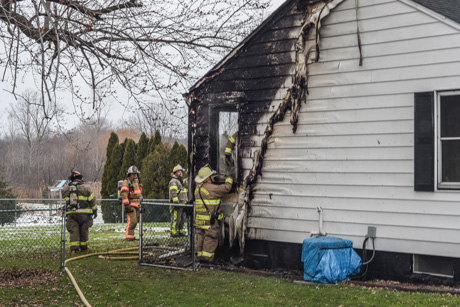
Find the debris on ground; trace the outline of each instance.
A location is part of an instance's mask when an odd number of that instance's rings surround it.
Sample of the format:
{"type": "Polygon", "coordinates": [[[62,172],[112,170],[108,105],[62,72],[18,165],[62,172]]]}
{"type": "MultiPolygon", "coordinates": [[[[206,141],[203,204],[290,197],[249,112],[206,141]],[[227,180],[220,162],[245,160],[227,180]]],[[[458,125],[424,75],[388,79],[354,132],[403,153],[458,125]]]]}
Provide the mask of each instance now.
{"type": "Polygon", "coordinates": [[[57,281],[59,272],[51,270],[45,269],[38,269],[30,268],[22,269],[15,268],[7,270],[5,269],[0,269],[0,289],[11,288],[18,288],[18,289],[31,287],[36,286],[41,284],[52,283],[57,281]]]}
{"type": "MultiPolygon", "coordinates": [[[[455,296],[460,296],[460,286],[432,285],[414,284],[388,280],[379,280],[365,281],[352,280],[340,282],[339,284],[357,286],[374,290],[378,289],[383,290],[391,290],[401,292],[435,293],[452,295],[455,296]]],[[[242,273],[266,277],[274,277],[288,280],[299,284],[314,285],[328,285],[326,284],[320,284],[303,281],[303,272],[298,270],[288,270],[278,269],[274,270],[266,269],[260,270],[247,268],[242,266],[238,266],[218,259],[214,264],[201,263],[201,267],[213,270],[218,270],[242,273]]]]}

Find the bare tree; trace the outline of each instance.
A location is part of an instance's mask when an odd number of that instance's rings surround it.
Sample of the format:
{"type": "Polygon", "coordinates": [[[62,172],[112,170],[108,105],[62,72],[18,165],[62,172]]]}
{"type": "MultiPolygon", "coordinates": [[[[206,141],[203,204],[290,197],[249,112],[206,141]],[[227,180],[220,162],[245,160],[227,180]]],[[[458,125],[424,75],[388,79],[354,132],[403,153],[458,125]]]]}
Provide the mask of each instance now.
{"type": "Polygon", "coordinates": [[[170,140],[177,140],[187,138],[187,126],[184,120],[187,116],[187,111],[185,107],[179,107],[172,110],[168,108],[159,101],[154,101],[156,102],[144,103],[123,123],[125,127],[137,131],[140,135],[143,131],[149,136],[154,135],[156,131],[159,131],[163,138],[170,140]]]}
{"type": "Polygon", "coordinates": [[[16,142],[10,142],[10,148],[9,153],[11,157],[11,164],[14,161],[21,163],[21,168],[16,167],[15,171],[22,175],[21,183],[29,184],[33,181],[38,182],[41,178],[39,174],[45,159],[46,152],[45,144],[52,133],[52,124],[53,120],[57,120],[61,111],[53,105],[47,105],[43,113],[41,98],[38,93],[27,89],[20,97],[17,103],[7,111],[10,121],[10,138],[16,142]]]}
{"type": "MultiPolygon", "coordinates": [[[[0,0],[0,39],[5,47],[0,52],[0,65],[4,70],[2,77],[11,81],[12,93],[17,90],[20,79],[31,72],[42,95],[40,102],[44,105],[57,102],[61,90],[71,91],[73,102],[91,103],[95,109],[97,97],[118,96],[117,89],[123,87],[129,97],[139,102],[147,95],[153,95],[163,102],[179,102],[176,93],[190,86],[191,81],[215,60],[215,55],[224,53],[237,44],[260,20],[270,0],[159,0],[142,2],[134,0],[0,0]],[[97,89],[101,90],[101,95],[96,94],[97,89]]],[[[172,108],[175,104],[165,104],[172,108]]]]}

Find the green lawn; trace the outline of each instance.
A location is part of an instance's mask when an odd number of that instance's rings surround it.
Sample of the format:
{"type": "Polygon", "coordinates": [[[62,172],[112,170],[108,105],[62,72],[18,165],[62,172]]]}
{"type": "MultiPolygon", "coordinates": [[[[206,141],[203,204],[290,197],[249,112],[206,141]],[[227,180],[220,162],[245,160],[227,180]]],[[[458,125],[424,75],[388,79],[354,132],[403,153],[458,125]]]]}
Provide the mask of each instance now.
{"type": "MultiPolygon", "coordinates": [[[[205,269],[195,272],[171,270],[140,266],[134,261],[108,261],[93,257],[69,263],[68,267],[73,274],[90,304],[94,306],[260,306],[429,306],[460,306],[460,299],[449,295],[406,293],[384,290],[368,289],[357,286],[345,285],[298,285],[285,280],[271,277],[263,277],[205,269]]],[[[56,282],[31,288],[19,288],[0,289],[0,305],[76,306],[82,304],[66,275],[60,275],[56,282]]]]}
{"type": "MultiPolygon", "coordinates": [[[[345,284],[337,285],[298,285],[285,280],[272,277],[264,277],[206,269],[196,272],[171,270],[138,265],[136,260],[113,261],[93,257],[69,262],[67,266],[74,276],[90,304],[94,306],[252,306],[405,306],[460,306],[460,298],[449,295],[444,295],[396,292],[391,290],[370,289],[345,284]]],[[[59,273],[54,266],[53,271],[45,273],[45,277],[56,276],[31,285],[22,282],[19,286],[0,287],[0,306],[81,306],[81,302],[67,275],[59,273]]],[[[138,241],[128,242],[123,241],[125,224],[103,224],[92,226],[90,237],[91,253],[138,246],[138,241]]],[[[24,252],[36,250],[44,241],[29,235],[23,248],[24,252]]],[[[35,267],[29,257],[17,256],[9,258],[20,268],[35,267]]],[[[155,235],[169,237],[167,232],[156,229],[155,235]]],[[[50,235],[53,242],[60,239],[59,231],[50,235]]],[[[7,247],[9,238],[0,241],[1,248],[7,247]]],[[[40,275],[31,274],[31,278],[40,281],[40,275]]],[[[167,228],[168,224],[162,225],[156,224],[151,226],[167,228]]]]}

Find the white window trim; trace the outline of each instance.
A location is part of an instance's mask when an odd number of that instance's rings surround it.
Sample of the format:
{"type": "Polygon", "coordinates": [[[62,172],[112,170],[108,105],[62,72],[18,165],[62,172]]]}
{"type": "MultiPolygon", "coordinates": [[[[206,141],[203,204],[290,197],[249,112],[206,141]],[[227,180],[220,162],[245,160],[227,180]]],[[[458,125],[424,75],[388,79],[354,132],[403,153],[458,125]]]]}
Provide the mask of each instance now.
{"type": "MultiPolygon", "coordinates": [[[[460,95],[460,90],[455,90],[453,91],[445,91],[435,92],[434,124],[435,126],[434,132],[435,142],[435,151],[434,155],[435,167],[434,175],[435,185],[435,191],[442,190],[460,190],[460,182],[455,182],[445,183],[441,182],[442,176],[442,142],[440,134],[441,132],[441,119],[440,121],[441,111],[440,109],[441,105],[441,96],[449,96],[460,95]]],[[[460,137],[456,138],[443,138],[444,140],[449,139],[460,139],[460,137]]]]}

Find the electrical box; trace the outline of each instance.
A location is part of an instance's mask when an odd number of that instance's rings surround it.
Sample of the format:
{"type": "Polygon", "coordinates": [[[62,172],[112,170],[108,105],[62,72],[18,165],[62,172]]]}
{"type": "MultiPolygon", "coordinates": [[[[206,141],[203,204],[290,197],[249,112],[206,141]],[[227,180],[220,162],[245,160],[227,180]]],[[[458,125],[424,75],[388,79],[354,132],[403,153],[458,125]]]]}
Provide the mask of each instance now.
{"type": "Polygon", "coordinates": [[[372,226],[368,226],[368,231],[367,236],[371,238],[375,238],[376,236],[376,227],[372,226]]]}

